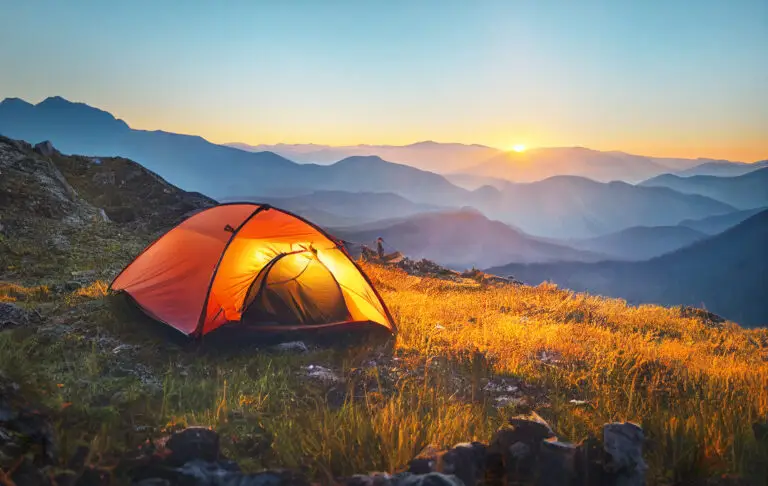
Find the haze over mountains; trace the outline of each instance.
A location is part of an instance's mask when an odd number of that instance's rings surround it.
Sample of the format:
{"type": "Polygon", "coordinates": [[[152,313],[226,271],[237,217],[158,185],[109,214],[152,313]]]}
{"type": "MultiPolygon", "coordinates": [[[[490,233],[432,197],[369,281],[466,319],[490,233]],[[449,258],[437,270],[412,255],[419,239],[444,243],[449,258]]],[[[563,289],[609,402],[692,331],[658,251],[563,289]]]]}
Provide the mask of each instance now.
{"type": "Polygon", "coordinates": [[[655,177],[641,183],[642,186],[651,187],[666,187],[685,194],[697,194],[720,200],[740,209],[753,209],[768,206],[768,167],[755,170],[735,177],[699,176],[682,177],[677,175],[667,174],[655,177]]]}
{"type": "MultiPolygon", "coordinates": [[[[638,225],[655,226],[676,224],[684,219],[696,219],[732,211],[729,205],[700,196],[680,194],[666,189],[637,187],[624,183],[601,184],[579,177],[556,177],[529,184],[510,185],[501,190],[486,186],[472,191],[454,185],[441,175],[401,164],[392,163],[375,156],[352,156],[330,165],[298,164],[271,152],[249,152],[210,143],[199,137],[156,131],[135,130],[108,113],[81,103],[72,103],[57,96],[34,105],[18,99],[7,99],[0,103],[0,134],[33,142],[51,140],[62,152],[89,155],[118,155],[138,161],[180,187],[216,198],[294,196],[328,191],[394,193],[415,203],[447,207],[473,206],[490,218],[514,225],[525,231],[539,236],[584,238],[617,231],[638,225]]],[[[434,144],[426,144],[430,151],[434,144]]]]}
{"type": "Polygon", "coordinates": [[[464,169],[502,153],[500,149],[479,145],[469,145],[454,143],[439,143],[431,141],[425,141],[403,146],[377,145],[334,146],[310,144],[302,144],[250,145],[242,143],[230,143],[225,145],[253,152],[270,151],[276,153],[296,162],[328,165],[349,156],[377,156],[391,162],[400,163],[437,173],[450,173],[464,169]]]}
{"type": "Polygon", "coordinates": [[[574,290],[624,298],[634,303],[645,302],[702,307],[745,325],[768,325],[768,305],[765,298],[768,292],[768,209],[749,218],[723,233],[696,243],[689,247],[643,262],[560,263],[556,264],[509,265],[488,269],[492,273],[511,274],[527,283],[536,284],[548,280],[574,290]]]}
{"type": "Polygon", "coordinates": [[[602,256],[534,238],[501,222],[490,220],[478,211],[470,208],[437,212],[371,223],[357,228],[330,228],[332,233],[349,241],[374,246],[376,239],[381,236],[389,248],[398,250],[412,258],[428,258],[449,267],[462,270],[474,266],[482,268],[512,261],[523,262],[582,261],[598,261],[602,256]]]}

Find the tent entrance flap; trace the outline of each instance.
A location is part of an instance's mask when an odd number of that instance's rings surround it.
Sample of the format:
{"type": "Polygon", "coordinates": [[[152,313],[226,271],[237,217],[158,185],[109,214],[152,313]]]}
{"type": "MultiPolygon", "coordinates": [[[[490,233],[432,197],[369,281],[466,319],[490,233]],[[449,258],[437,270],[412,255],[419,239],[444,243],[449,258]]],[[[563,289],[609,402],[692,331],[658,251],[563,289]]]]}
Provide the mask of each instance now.
{"type": "Polygon", "coordinates": [[[250,325],[317,325],[346,321],[351,319],[341,288],[331,272],[317,257],[312,250],[279,255],[262,270],[252,284],[244,303],[244,309],[241,320],[250,325]]]}

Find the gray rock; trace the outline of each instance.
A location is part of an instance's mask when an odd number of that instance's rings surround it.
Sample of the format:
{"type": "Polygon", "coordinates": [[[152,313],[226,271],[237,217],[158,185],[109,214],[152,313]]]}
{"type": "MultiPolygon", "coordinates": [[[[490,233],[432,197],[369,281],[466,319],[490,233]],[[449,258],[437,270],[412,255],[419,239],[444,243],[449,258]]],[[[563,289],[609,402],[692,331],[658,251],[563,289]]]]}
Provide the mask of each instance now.
{"type": "Polygon", "coordinates": [[[648,468],[642,456],[643,443],[645,439],[642,427],[633,423],[626,422],[622,423],[610,423],[603,426],[603,445],[606,456],[604,466],[606,472],[612,480],[611,484],[618,486],[640,486],[645,484],[645,475],[648,468]]]}
{"type": "Polygon", "coordinates": [[[452,475],[448,475],[436,472],[421,475],[405,474],[399,476],[394,484],[397,486],[465,486],[463,482],[457,477],[452,475]]]}
{"type": "Polygon", "coordinates": [[[0,330],[8,328],[13,328],[22,326],[28,323],[30,319],[30,315],[29,312],[14,304],[10,303],[0,302],[0,330]]]}
{"type": "Polygon", "coordinates": [[[51,142],[46,140],[35,145],[34,146],[33,150],[37,153],[43,156],[48,157],[52,156],[58,152],[54,147],[51,142]]]}
{"type": "Polygon", "coordinates": [[[471,443],[461,443],[456,445],[452,448],[440,455],[438,463],[440,472],[453,475],[457,477],[467,486],[473,486],[481,483],[485,473],[485,467],[487,451],[485,445],[478,442],[471,443]]]}
{"type": "Polygon", "coordinates": [[[571,484],[576,476],[575,460],[577,449],[575,445],[558,441],[544,441],[541,446],[538,464],[538,470],[536,486],[559,486],[571,484]]]}
{"type": "Polygon", "coordinates": [[[304,342],[300,341],[292,341],[278,344],[274,346],[275,350],[283,352],[295,352],[304,353],[308,352],[308,348],[304,342]]]}

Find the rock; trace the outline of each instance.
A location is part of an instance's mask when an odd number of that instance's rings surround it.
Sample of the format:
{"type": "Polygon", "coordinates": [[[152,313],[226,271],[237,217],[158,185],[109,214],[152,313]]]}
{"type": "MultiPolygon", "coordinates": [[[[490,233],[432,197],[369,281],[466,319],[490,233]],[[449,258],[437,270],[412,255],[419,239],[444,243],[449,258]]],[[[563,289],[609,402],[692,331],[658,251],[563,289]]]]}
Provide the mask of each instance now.
{"type": "Polygon", "coordinates": [[[457,477],[436,472],[420,475],[405,474],[398,477],[394,485],[399,486],[465,486],[463,482],[457,477]]]}
{"type": "Polygon", "coordinates": [[[305,353],[309,351],[309,350],[305,343],[301,341],[292,341],[278,344],[274,346],[275,350],[283,352],[294,352],[305,353]]]}
{"type": "Polygon", "coordinates": [[[336,383],[344,381],[339,377],[331,370],[322,366],[318,365],[308,365],[306,368],[308,376],[315,379],[328,383],[336,383]]]}
{"type": "Polygon", "coordinates": [[[180,466],[192,460],[217,461],[220,455],[220,443],[218,434],[214,431],[203,427],[190,427],[174,434],[167,440],[165,447],[173,452],[168,459],[169,464],[180,466]]]}
{"type": "Polygon", "coordinates": [[[464,443],[457,444],[452,448],[438,456],[438,471],[447,474],[453,475],[460,479],[467,486],[479,485],[483,479],[485,472],[485,468],[487,448],[485,445],[478,442],[464,443]]]}
{"type": "Polygon", "coordinates": [[[192,486],[310,486],[308,480],[300,473],[289,471],[268,471],[252,474],[244,474],[237,469],[226,463],[208,462],[196,460],[187,463],[183,466],[175,470],[178,475],[175,479],[170,479],[171,484],[180,484],[192,486]]]}
{"type": "Polygon", "coordinates": [[[51,142],[46,140],[35,145],[34,146],[33,150],[37,153],[43,156],[48,157],[52,156],[58,152],[54,147],[51,142]]]}
{"type": "Polygon", "coordinates": [[[135,486],[174,486],[167,479],[155,478],[148,478],[150,479],[145,479],[133,484],[135,486]]]}
{"type": "Polygon", "coordinates": [[[536,484],[538,486],[559,486],[571,484],[576,476],[575,460],[577,448],[572,444],[556,441],[543,441],[541,447],[538,463],[538,470],[536,484]]]}
{"type": "Polygon", "coordinates": [[[690,318],[697,319],[704,324],[712,326],[718,326],[726,321],[723,317],[703,309],[696,308],[688,306],[683,306],[680,310],[680,316],[684,318],[690,318]]]}
{"type": "Polygon", "coordinates": [[[546,439],[556,438],[554,433],[546,422],[534,412],[526,416],[520,416],[510,419],[509,425],[502,427],[497,431],[488,448],[488,460],[487,465],[489,476],[495,478],[505,477],[507,482],[522,481],[530,481],[535,470],[536,463],[542,443],[546,439]]]}
{"type": "Polygon", "coordinates": [[[67,281],[64,285],[64,290],[68,292],[72,292],[82,288],[83,285],[80,282],[72,280],[73,281],[67,281]]]}
{"type": "Polygon", "coordinates": [[[588,437],[577,446],[575,458],[575,464],[576,474],[579,479],[579,484],[591,486],[604,484],[603,478],[604,474],[602,462],[603,450],[599,440],[594,437],[588,437]]]}
{"type": "Polygon", "coordinates": [[[606,454],[604,465],[605,472],[610,476],[609,484],[614,484],[618,486],[640,486],[645,484],[645,473],[648,468],[642,456],[642,449],[645,438],[641,427],[632,423],[627,422],[623,423],[610,423],[603,426],[603,447],[606,454]]]}
{"type": "Polygon", "coordinates": [[[396,478],[386,473],[374,473],[369,475],[358,474],[345,479],[342,482],[344,486],[395,486],[396,482],[396,478]]]}
{"type": "Polygon", "coordinates": [[[18,306],[12,303],[0,302],[0,331],[6,329],[20,327],[28,323],[30,319],[30,313],[18,306]]]}

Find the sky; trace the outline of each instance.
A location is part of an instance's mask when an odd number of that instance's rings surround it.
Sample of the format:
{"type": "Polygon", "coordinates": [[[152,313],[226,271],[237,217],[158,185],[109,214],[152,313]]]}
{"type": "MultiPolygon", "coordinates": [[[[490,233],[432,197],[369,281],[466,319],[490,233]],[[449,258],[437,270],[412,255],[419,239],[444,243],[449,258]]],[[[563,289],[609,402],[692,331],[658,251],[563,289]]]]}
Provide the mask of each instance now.
{"type": "Polygon", "coordinates": [[[425,140],[484,144],[502,148],[523,144],[527,146],[579,146],[660,156],[707,157],[749,161],[768,158],[768,0],[465,0],[398,0],[172,1],[0,0],[0,98],[19,97],[34,103],[54,94],[102,108],[140,129],[155,129],[200,135],[213,142],[356,144],[405,144],[425,140]]]}

